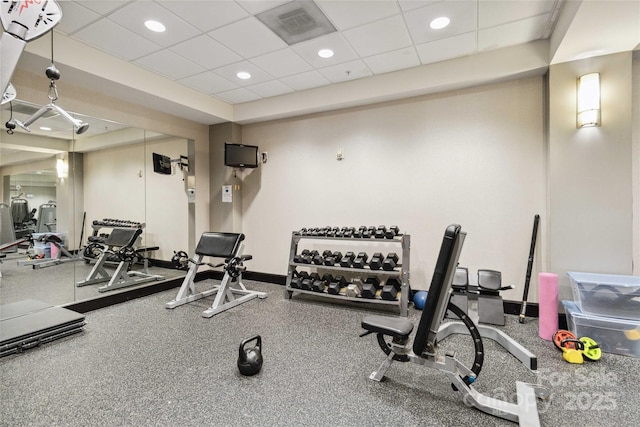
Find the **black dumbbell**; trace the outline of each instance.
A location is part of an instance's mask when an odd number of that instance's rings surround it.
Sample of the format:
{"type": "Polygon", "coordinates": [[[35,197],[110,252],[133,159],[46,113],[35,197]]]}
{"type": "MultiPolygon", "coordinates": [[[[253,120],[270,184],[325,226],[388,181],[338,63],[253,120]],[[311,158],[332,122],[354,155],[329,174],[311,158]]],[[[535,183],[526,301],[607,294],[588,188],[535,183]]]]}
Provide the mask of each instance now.
{"type": "Polygon", "coordinates": [[[322,254],[317,253],[313,258],[312,262],[316,265],[321,265],[323,264],[326,257],[331,256],[331,251],[329,250],[324,250],[322,254]]]}
{"type": "Polygon", "coordinates": [[[303,278],[301,282],[300,289],[305,290],[311,290],[312,285],[314,281],[320,279],[320,278],[319,274],[314,272],[314,273],[309,274],[307,277],[303,278]]]}
{"type": "Polygon", "coordinates": [[[340,263],[340,262],[342,258],[342,253],[339,251],[334,251],[332,254],[324,259],[324,264],[328,266],[333,266],[340,263]]]}
{"type": "Polygon", "coordinates": [[[304,250],[301,259],[303,264],[311,264],[313,259],[313,257],[317,255],[317,251],[312,251],[306,250],[306,253],[304,250]]]}
{"type": "Polygon", "coordinates": [[[401,288],[401,283],[399,279],[395,278],[389,278],[386,282],[382,288],[381,295],[382,300],[397,300],[397,295],[401,288]]]}
{"type": "Polygon", "coordinates": [[[380,280],[376,277],[370,277],[365,280],[362,288],[361,295],[363,298],[372,299],[376,297],[376,294],[379,289],[380,284],[380,280]]]}
{"type": "Polygon", "coordinates": [[[375,270],[379,270],[382,266],[384,259],[383,253],[377,252],[375,253],[374,253],[370,261],[369,260],[369,265],[370,269],[375,270]]]}
{"type": "Polygon", "coordinates": [[[350,251],[344,254],[340,261],[340,266],[345,267],[351,267],[353,261],[355,257],[355,256],[354,252],[350,251]]]}
{"type": "Polygon", "coordinates": [[[367,253],[363,252],[359,252],[352,264],[352,267],[362,269],[367,263],[368,256],[367,253]]]}
{"type": "Polygon", "coordinates": [[[315,292],[324,292],[327,282],[331,280],[331,275],[327,274],[323,275],[321,279],[317,273],[316,272],[316,277],[311,284],[311,290],[315,292]]]}
{"type": "Polygon", "coordinates": [[[399,258],[397,254],[398,253],[388,253],[382,264],[382,266],[383,270],[388,271],[393,271],[396,267],[398,263],[399,258]]]}
{"type": "Polygon", "coordinates": [[[367,230],[367,227],[365,226],[360,226],[356,231],[354,228],[353,237],[356,238],[361,238],[363,237],[363,233],[367,230]]]}
{"type": "Polygon", "coordinates": [[[301,288],[301,284],[302,280],[308,277],[309,273],[305,271],[298,272],[294,270],[293,275],[290,286],[293,288],[301,288]]]}
{"type": "Polygon", "coordinates": [[[297,289],[301,288],[301,283],[303,279],[309,276],[308,272],[304,271],[300,272],[298,272],[294,270],[292,280],[291,278],[290,286],[291,288],[295,288],[297,289]]]}
{"type": "Polygon", "coordinates": [[[330,294],[335,295],[339,295],[342,288],[346,286],[347,284],[345,277],[341,275],[337,275],[329,284],[329,286],[327,292],[330,294]]]}
{"type": "Polygon", "coordinates": [[[385,238],[389,239],[393,239],[395,237],[399,235],[399,227],[394,225],[388,228],[385,234],[385,238]]]}
{"type": "Polygon", "coordinates": [[[374,236],[374,237],[379,239],[384,238],[387,230],[386,226],[382,225],[379,225],[375,231],[374,236]]]}
{"type": "Polygon", "coordinates": [[[307,249],[304,249],[301,253],[294,256],[294,262],[297,263],[305,263],[304,261],[305,257],[309,255],[310,253],[311,252],[307,249]]]}

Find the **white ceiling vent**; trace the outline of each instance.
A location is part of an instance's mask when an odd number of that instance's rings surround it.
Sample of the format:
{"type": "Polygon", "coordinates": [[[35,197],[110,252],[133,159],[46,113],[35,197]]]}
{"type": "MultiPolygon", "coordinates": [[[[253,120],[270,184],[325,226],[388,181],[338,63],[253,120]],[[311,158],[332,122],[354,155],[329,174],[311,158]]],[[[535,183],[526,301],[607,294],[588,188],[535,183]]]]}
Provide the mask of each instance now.
{"type": "Polygon", "coordinates": [[[305,0],[295,0],[272,9],[268,10],[256,15],[257,18],[289,45],[319,37],[337,31],[334,26],[313,1],[305,0]]]}

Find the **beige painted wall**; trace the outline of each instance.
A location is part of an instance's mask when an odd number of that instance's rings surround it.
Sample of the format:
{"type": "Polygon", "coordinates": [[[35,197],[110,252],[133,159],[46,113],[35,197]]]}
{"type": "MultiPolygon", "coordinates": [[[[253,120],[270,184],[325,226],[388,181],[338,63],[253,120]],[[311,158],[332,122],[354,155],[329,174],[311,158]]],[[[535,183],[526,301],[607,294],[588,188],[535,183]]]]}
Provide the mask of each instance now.
{"type": "MultiPolygon", "coordinates": [[[[247,236],[247,252],[254,256],[250,270],[286,275],[291,232],[302,227],[331,225],[340,226],[395,224],[411,235],[411,284],[414,289],[427,289],[445,227],[451,223],[460,223],[468,233],[460,264],[469,268],[474,283],[477,268],[489,268],[502,271],[504,285],[513,284],[517,289],[504,294],[507,299],[520,300],[525,276],[534,214],[545,216],[545,141],[543,127],[543,77],[534,77],[502,83],[368,107],[243,126],[242,143],[257,145],[269,155],[268,163],[243,174],[243,230],[247,236]],[[343,149],[345,160],[336,161],[336,152],[343,149]]],[[[540,270],[542,257],[538,256],[533,274],[540,270]]],[[[536,300],[535,279],[530,300],[536,300]]],[[[538,248],[546,242],[540,238],[538,248]]],[[[547,224],[542,220],[541,231],[547,224]]]]}
{"type": "Polygon", "coordinates": [[[550,66],[550,114],[549,197],[550,201],[549,250],[550,270],[559,275],[560,299],[573,299],[566,271],[576,271],[621,274],[632,274],[633,232],[632,124],[632,54],[628,52],[550,66]],[[576,129],[576,77],[589,72],[601,72],[601,103],[602,127],[576,129]]]}

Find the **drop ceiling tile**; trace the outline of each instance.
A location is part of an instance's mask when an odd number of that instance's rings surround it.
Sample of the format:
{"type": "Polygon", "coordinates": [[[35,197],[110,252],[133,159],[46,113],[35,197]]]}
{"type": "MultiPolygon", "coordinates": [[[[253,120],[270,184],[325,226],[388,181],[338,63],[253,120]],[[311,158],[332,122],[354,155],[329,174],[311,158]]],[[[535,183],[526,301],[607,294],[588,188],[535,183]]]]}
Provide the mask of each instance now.
{"type": "Polygon", "coordinates": [[[240,0],[236,2],[251,14],[254,15],[267,10],[274,8],[283,4],[292,1],[290,0],[240,0]]]}
{"type": "Polygon", "coordinates": [[[220,42],[246,59],[251,58],[288,47],[286,43],[254,17],[250,17],[220,28],[208,33],[211,37],[220,42]]]}
{"type": "Polygon", "coordinates": [[[482,29],[491,27],[531,17],[550,13],[553,8],[556,1],[552,0],[548,1],[542,0],[521,0],[516,2],[509,0],[480,0],[479,5],[479,28],[482,29]]]}
{"type": "Polygon", "coordinates": [[[353,60],[359,57],[343,36],[337,33],[333,33],[328,35],[321,37],[296,44],[291,47],[297,54],[315,68],[319,68],[333,65],[353,60]],[[317,55],[318,50],[328,48],[334,50],[334,56],[330,58],[322,58],[317,55]]]}
{"type": "Polygon", "coordinates": [[[168,1],[158,1],[159,4],[200,30],[206,32],[234,22],[249,15],[246,11],[235,2],[231,1],[180,1],[170,0],[168,1]]]}
{"type": "MultiPolygon", "coordinates": [[[[84,6],[98,13],[103,16],[107,16],[114,11],[125,6],[130,3],[133,3],[133,1],[118,0],[96,0],[88,1],[77,1],[73,3],[80,3],[84,6]]],[[[63,1],[62,3],[67,3],[63,1]]]]}
{"type": "Polygon", "coordinates": [[[415,67],[421,65],[421,63],[414,47],[409,47],[365,58],[363,60],[371,71],[375,74],[380,74],[395,71],[402,69],[415,67]]]}
{"type": "Polygon", "coordinates": [[[476,30],[477,24],[477,1],[461,0],[459,1],[446,1],[440,2],[414,10],[405,14],[405,20],[412,38],[415,44],[424,43],[476,30]],[[438,30],[431,29],[429,25],[432,20],[443,16],[449,17],[451,21],[448,27],[438,30]]]}
{"type": "Polygon", "coordinates": [[[299,91],[327,85],[332,83],[316,70],[312,70],[307,72],[289,76],[280,79],[283,83],[297,91],[299,91]]]}
{"type": "Polygon", "coordinates": [[[199,34],[198,30],[172,13],[161,7],[157,3],[147,1],[132,3],[116,11],[108,17],[109,19],[147,39],[162,46],[170,46],[199,34]],[[145,27],[144,22],[149,19],[158,21],[162,23],[166,26],[166,31],[160,33],[151,31],[145,27]]]}
{"type": "Polygon", "coordinates": [[[239,86],[210,71],[207,72],[188,77],[180,80],[180,82],[201,92],[208,94],[212,94],[226,91],[237,88],[239,86]]]}
{"type": "Polygon", "coordinates": [[[371,76],[372,74],[363,61],[357,60],[348,62],[317,70],[333,83],[337,83],[347,81],[354,80],[365,77],[371,76]]]}
{"type": "Polygon", "coordinates": [[[540,39],[549,17],[547,14],[538,16],[499,26],[478,31],[478,47],[479,51],[491,50],[513,45],[521,44],[531,41],[540,39]]]}
{"type": "Polygon", "coordinates": [[[476,32],[472,32],[463,34],[418,45],[416,47],[420,61],[425,65],[431,63],[442,61],[472,54],[476,52],[476,32]]]}
{"type": "Polygon", "coordinates": [[[411,45],[412,43],[402,17],[398,14],[372,23],[348,30],[343,33],[346,39],[361,57],[365,57],[400,49],[411,45]]]}
{"type": "Polygon", "coordinates": [[[261,97],[245,88],[239,88],[229,91],[227,91],[215,94],[216,97],[228,102],[234,104],[253,101],[260,99],[261,97]]]}
{"type": "Polygon", "coordinates": [[[215,69],[213,72],[222,77],[240,86],[244,87],[268,81],[274,78],[254,64],[248,61],[239,62],[215,69]],[[235,75],[241,71],[249,72],[251,74],[251,78],[246,80],[240,79],[235,75]]]}
{"type": "Polygon", "coordinates": [[[399,0],[398,3],[402,11],[405,12],[418,8],[431,4],[435,3],[443,0],[399,0]]]}
{"type": "Polygon", "coordinates": [[[277,78],[300,73],[312,70],[312,67],[292,50],[289,48],[281,50],[253,58],[251,62],[255,64],[273,76],[277,78]]]}
{"type": "Polygon", "coordinates": [[[76,2],[60,2],[59,4],[62,10],[62,14],[64,18],[60,20],[59,24],[55,28],[56,30],[65,34],[71,34],[83,27],[101,18],[101,15],[83,6],[76,2]]]}
{"type": "Polygon", "coordinates": [[[107,19],[102,19],[84,28],[76,33],[73,38],[109,52],[119,57],[129,60],[133,60],[157,50],[160,49],[160,46],[107,19]]]}
{"type": "Polygon", "coordinates": [[[339,30],[343,30],[379,20],[399,13],[400,11],[397,5],[396,1],[384,0],[334,1],[336,0],[315,0],[320,8],[330,20],[339,30]]]}
{"type": "Polygon", "coordinates": [[[169,50],[162,50],[133,61],[137,64],[161,74],[169,77],[175,80],[200,73],[205,71],[206,69],[184,58],[169,50]]]}
{"type": "Polygon", "coordinates": [[[206,35],[202,35],[181,43],[170,48],[170,50],[209,70],[233,63],[241,61],[241,57],[223,45],[206,35]]]}
{"type": "Polygon", "coordinates": [[[247,89],[251,90],[254,93],[264,98],[282,95],[293,92],[293,90],[289,87],[277,80],[272,80],[270,81],[250,86],[247,89]]]}

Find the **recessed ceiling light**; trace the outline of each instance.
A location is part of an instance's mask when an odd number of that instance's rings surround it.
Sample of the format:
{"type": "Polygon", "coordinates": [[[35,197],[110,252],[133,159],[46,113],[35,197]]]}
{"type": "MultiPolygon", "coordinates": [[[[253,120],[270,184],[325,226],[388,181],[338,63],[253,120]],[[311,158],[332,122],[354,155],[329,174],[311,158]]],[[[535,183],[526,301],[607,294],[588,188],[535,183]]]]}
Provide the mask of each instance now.
{"type": "Polygon", "coordinates": [[[241,71],[236,74],[238,78],[245,80],[249,79],[251,78],[251,74],[247,72],[243,71],[241,71]]]}
{"type": "Polygon", "coordinates": [[[154,20],[148,20],[143,24],[150,30],[156,32],[163,32],[167,29],[166,28],[162,23],[154,20]]]}
{"type": "Polygon", "coordinates": [[[431,21],[430,26],[433,29],[442,29],[448,26],[450,22],[450,19],[446,17],[439,17],[431,21]]]}
{"type": "Polygon", "coordinates": [[[317,54],[321,57],[324,58],[330,58],[334,55],[334,51],[330,49],[320,49],[317,54]]]}
{"type": "Polygon", "coordinates": [[[52,129],[52,128],[44,126],[39,127],[40,130],[47,131],[51,131],[52,129]]]}

